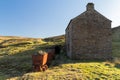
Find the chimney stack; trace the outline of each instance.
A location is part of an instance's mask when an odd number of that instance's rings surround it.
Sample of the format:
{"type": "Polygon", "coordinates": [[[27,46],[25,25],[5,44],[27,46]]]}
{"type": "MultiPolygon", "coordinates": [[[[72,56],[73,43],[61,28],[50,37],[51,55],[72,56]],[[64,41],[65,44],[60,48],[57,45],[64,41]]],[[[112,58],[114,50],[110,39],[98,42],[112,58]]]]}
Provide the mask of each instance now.
{"type": "Polygon", "coordinates": [[[92,3],[88,3],[86,7],[87,7],[87,11],[95,10],[94,9],[94,4],[92,3]]]}

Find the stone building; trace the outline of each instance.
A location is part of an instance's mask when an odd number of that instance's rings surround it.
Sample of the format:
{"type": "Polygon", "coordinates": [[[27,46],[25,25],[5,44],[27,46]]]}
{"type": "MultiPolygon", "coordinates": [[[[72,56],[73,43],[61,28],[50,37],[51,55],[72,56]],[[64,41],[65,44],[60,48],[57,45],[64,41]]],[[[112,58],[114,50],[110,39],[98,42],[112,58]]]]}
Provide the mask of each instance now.
{"type": "Polygon", "coordinates": [[[66,40],[66,45],[68,58],[69,56],[72,59],[82,59],[93,60],[97,59],[100,60],[109,59],[111,58],[112,48],[112,41],[111,36],[112,38],[111,29],[111,20],[108,19],[94,9],[94,4],[92,3],[88,3],[86,7],[86,11],[81,14],[78,16],[72,19],[71,20],[66,29],[66,36],[65,34],[66,40]]]}

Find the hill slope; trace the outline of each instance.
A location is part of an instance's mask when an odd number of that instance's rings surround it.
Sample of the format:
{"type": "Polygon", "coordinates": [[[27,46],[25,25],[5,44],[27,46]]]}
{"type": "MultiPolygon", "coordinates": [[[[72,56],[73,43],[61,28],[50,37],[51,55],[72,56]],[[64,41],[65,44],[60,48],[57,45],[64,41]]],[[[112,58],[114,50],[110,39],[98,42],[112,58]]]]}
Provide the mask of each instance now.
{"type": "MultiPolygon", "coordinates": [[[[113,52],[114,60],[112,61],[90,61],[70,60],[70,59],[66,57],[66,53],[62,50],[60,55],[57,55],[55,59],[49,67],[49,68],[47,71],[43,72],[32,72],[32,60],[31,55],[35,53],[40,50],[44,50],[46,48],[50,46],[61,44],[63,45],[65,40],[64,35],[59,36],[53,37],[42,39],[44,40],[39,39],[27,38],[16,38],[2,39],[2,41],[0,43],[1,47],[2,46],[4,47],[0,48],[0,80],[6,80],[4,79],[13,80],[35,80],[33,79],[40,80],[81,80],[104,80],[119,80],[120,78],[120,42],[115,40],[113,42],[113,52]]],[[[117,34],[116,32],[115,34],[117,34]]],[[[114,33],[113,34],[114,36],[114,33]]]]}

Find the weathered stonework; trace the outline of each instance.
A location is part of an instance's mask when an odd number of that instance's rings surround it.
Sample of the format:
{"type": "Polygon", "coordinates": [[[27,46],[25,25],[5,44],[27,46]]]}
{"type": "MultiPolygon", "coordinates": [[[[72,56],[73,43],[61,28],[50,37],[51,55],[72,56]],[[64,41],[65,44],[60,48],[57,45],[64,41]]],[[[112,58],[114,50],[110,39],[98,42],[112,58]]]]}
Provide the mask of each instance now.
{"type": "Polygon", "coordinates": [[[111,58],[112,48],[112,41],[111,36],[112,38],[111,29],[111,20],[108,19],[102,15],[94,9],[94,4],[92,3],[88,3],[86,7],[87,7],[86,11],[84,12],[80,15],[72,19],[68,25],[68,27],[66,29],[66,39],[67,55],[72,59],[89,59],[87,60],[96,59],[107,59],[111,58]]]}

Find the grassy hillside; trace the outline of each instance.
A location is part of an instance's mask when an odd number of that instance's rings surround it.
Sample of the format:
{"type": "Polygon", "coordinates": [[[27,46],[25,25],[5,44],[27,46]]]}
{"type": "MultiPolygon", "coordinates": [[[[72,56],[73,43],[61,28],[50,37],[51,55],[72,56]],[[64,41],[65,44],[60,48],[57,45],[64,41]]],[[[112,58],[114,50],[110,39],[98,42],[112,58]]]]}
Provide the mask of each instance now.
{"type": "Polygon", "coordinates": [[[65,41],[65,35],[61,35],[59,36],[49,37],[44,39],[44,41],[49,42],[53,42],[55,44],[59,44],[63,45],[65,41]]]}
{"type": "Polygon", "coordinates": [[[32,60],[31,55],[35,53],[40,50],[44,50],[46,48],[51,46],[60,44],[63,45],[65,40],[64,35],[62,35],[60,36],[53,37],[42,39],[24,38],[17,38],[1,39],[0,46],[0,80],[40,80],[120,80],[120,41],[113,40],[113,53],[114,59],[111,61],[89,61],[81,60],[83,61],[77,60],[70,60],[67,56],[66,58],[66,54],[63,49],[61,52],[61,54],[57,55],[47,71],[43,72],[33,72],[32,69],[32,60]]]}

